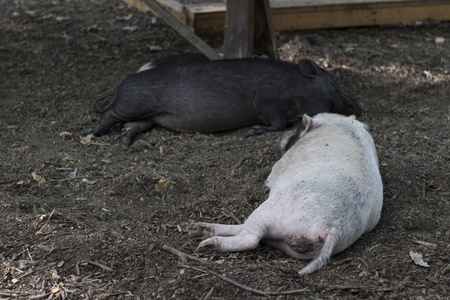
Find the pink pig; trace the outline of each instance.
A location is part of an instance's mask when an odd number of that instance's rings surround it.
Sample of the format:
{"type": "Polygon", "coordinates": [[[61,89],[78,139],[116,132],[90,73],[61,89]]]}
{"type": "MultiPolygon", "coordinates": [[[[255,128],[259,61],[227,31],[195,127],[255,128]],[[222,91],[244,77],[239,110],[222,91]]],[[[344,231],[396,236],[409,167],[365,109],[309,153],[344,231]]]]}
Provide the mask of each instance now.
{"type": "Polygon", "coordinates": [[[260,241],[276,247],[293,257],[301,259],[313,259],[308,265],[299,271],[300,275],[308,274],[324,266],[331,256],[344,250],[354,243],[362,234],[371,231],[380,219],[383,197],[383,188],[378,166],[378,160],[373,140],[366,125],[356,120],[355,116],[346,117],[337,114],[321,113],[312,118],[304,114],[302,125],[294,132],[287,132],[281,142],[281,148],[291,147],[273,167],[266,184],[270,189],[269,198],[255,210],[242,225],[227,225],[197,222],[198,230],[194,235],[205,235],[209,238],[201,242],[197,251],[214,250],[220,252],[242,251],[256,248],[260,241]]]}

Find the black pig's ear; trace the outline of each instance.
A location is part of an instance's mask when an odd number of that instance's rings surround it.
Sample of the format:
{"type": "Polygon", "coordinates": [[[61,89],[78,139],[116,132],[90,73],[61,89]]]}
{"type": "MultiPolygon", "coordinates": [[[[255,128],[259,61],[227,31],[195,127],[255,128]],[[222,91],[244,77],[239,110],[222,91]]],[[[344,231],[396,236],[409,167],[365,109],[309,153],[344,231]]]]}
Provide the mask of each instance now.
{"type": "Polygon", "coordinates": [[[317,125],[316,121],[307,115],[305,115],[307,114],[303,115],[302,123],[298,124],[296,127],[286,132],[283,136],[280,141],[280,149],[283,153],[284,152],[288,151],[297,141],[313,128],[317,127],[317,125]]]}
{"type": "Polygon", "coordinates": [[[317,66],[312,60],[308,59],[301,59],[299,62],[299,69],[301,74],[306,77],[311,78],[315,78],[318,72],[318,68],[317,66]]]}

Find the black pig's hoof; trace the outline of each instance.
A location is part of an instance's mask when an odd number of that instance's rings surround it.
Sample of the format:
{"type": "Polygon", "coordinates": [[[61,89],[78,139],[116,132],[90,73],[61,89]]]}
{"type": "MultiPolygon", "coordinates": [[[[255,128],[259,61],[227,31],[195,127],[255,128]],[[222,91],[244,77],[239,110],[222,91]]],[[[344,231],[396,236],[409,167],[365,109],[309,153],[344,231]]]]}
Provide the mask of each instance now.
{"type": "Polygon", "coordinates": [[[268,131],[266,127],[264,126],[257,125],[255,126],[254,126],[246,132],[245,136],[243,137],[247,138],[253,136],[260,135],[268,131]]]}
{"type": "Polygon", "coordinates": [[[135,138],[135,135],[129,130],[127,130],[122,132],[121,137],[122,143],[127,147],[129,147],[133,142],[135,138]]]}
{"type": "Polygon", "coordinates": [[[85,129],[82,133],[84,135],[95,134],[98,130],[99,125],[98,127],[98,125],[95,125],[91,126],[85,129]]]}

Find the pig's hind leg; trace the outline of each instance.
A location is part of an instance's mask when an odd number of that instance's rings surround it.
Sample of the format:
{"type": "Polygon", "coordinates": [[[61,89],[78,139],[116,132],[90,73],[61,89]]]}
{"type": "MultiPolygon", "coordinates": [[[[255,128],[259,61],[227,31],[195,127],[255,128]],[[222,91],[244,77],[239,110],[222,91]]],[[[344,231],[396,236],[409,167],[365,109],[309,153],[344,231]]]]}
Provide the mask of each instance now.
{"type": "Polygon", "coordinates": [[[138,121],[128,122],[124,123],[124,125],[122,135],[122,141],[125,146],[130,146],[133,142],[137,134],[152,128],[156,125],[150,120],[140,120],[138,121]]]}
{"type": "Polygon", "coordinates": [[[264,100],[258,99],[256,95],[253,101],[253,107],[254,111],[263,125],[257,125],[253,126],[249,129],[245,135],[247,137],[258,135],[268,132],[280,131],[286,129],[286,114],[281,111],[275,107],[272,106],[268,100],[264,100]]]}
{"type": "Polygon", "coordinates": [[[258,246],[260,239],[258,235],[252,234],[241,234],[234,236],[215,236],[207,239],[201,242],[195,252],[200,252],[212,250],[219,252],[230,252],[250,250],[255,248],[258,246]]]}
{"type": "Polygon", "coordinates": [[[243,225],[227,225],[207,223],[196,223],[200,227],[197,235],[205,235],[210,237],[200,243],[196,251],[199,252],[213,250],[219,252],[228,252],[249,250],[257,247],[261,238],[259,234],[250,230],[243,225]]]}
{"type": "Polygon", "coordinates": [[[243,225],[229,225],[201,222],[197,222],[192,228],[189,232],[191,236],[202,237],[225,236],[231,236],[238,235],[242,229],[243,225]]]}
{"type": "Polygon", "coordinates": [[[120,121],[115,118],[111,116],[106,112],[102,118],[101,122],[99,124],[90,126],[91,127],[86,128],[83,132],[84,135],[93,134],[96,136],[101,136],[107,133],[111,127],[118,123],[120,121]]]}

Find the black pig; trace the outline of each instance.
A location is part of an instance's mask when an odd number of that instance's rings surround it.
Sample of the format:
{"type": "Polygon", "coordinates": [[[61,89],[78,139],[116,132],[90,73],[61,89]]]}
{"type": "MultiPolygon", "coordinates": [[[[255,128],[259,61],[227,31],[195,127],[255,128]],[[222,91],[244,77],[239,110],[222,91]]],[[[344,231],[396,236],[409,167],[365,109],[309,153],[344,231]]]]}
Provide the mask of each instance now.
{"type": "Polygon", "coordinates": [[[198,61],[176,65],[163,65],[130,75],[121,83],[111,103],[106,107],[100,124],[88,127],[83,134],[104,135],[115,123],[124,122],[122,141],[128,147],[133,141],[136,134],[157,126],[176,131],[211,133],[227,131],[243,127],[254,126],[246,133],[246,137],[261,134],[265,132],[284,130],[288,126],[300,123],[304,114],[313,115],[322,112],[331,112],[346,115],[361,115],[361,108],[359,104],[341,92],[336,83],[327,72],[309,59],[301,59],[299,64],[256,58],[207,61],[198,61]]]}
{"type": "Polygon", "coordinates": [[[185,54],[183,55],[171,56],[157,59],[145,64],[138,69],[138,73],[149,69],[153,69],[162,66],[171,66],[191,63],[203,61],[209,61],[208,57],[202,54],[185,54]]]}

